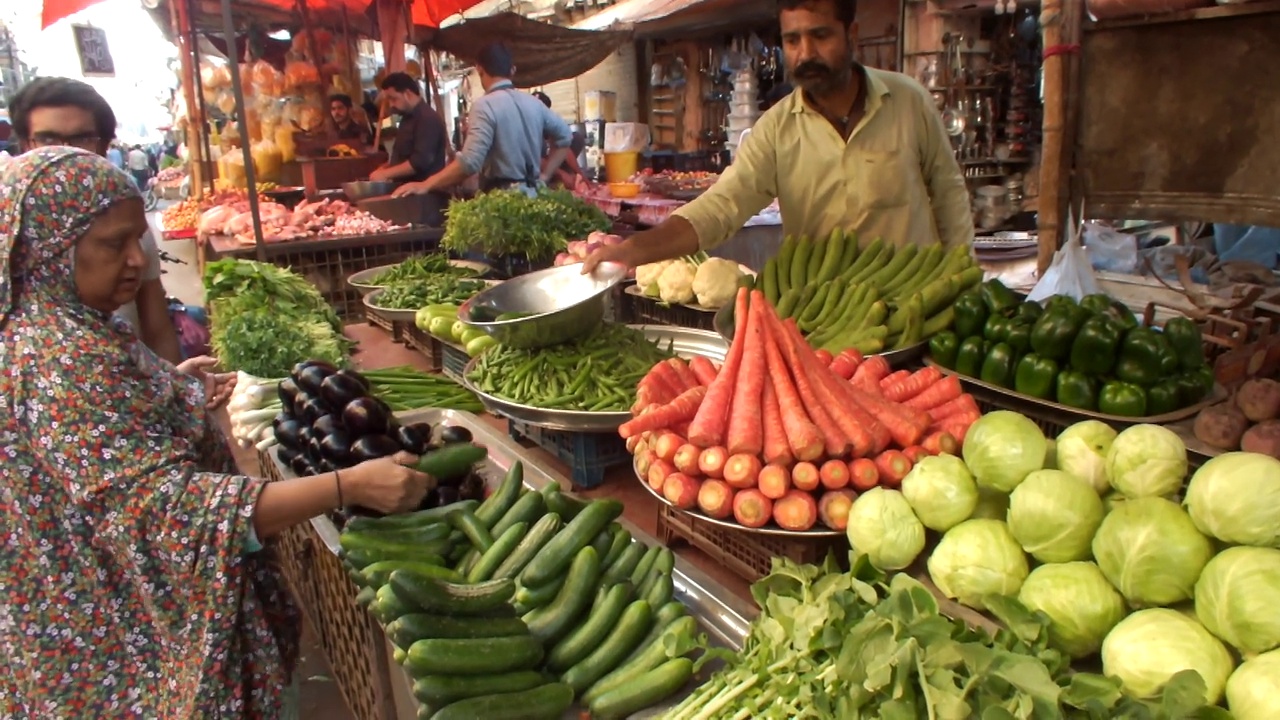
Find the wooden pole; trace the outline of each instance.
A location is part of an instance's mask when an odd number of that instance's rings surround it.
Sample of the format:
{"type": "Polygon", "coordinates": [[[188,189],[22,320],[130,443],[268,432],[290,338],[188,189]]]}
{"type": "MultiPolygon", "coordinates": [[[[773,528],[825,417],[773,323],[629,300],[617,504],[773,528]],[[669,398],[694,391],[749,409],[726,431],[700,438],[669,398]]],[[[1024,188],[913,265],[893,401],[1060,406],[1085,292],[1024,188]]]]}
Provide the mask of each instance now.
{"type": "Polygon", "coordinates": [[[1043,34],[1043,70],[1044,78],[1043,149],[1040,173],[1038,270],[1042,274],[1047,270],[1062,239],[1069,201],[1072,164],[1072,153],[1068,141],[1069,108],[1075,90],[1069,82],[1071,60],[1079,54],[1080,29],[1083,17],[1083,0],[1044,0],[1041,7],[1040,22],[1043,34]]]}
{"type": "Polygon", "coordinates": [[[179,50],[181,82],[186,108],[186,118],[187,122],[186,143],[189,154],[190,178],[195,197],[200,198],[203,194],[204,157],[203,148],[204,120],[196,99],[196,73],[194,69],[194,46],[196,39],[192,30],[185,2],[170,2],[171,21],[179,50]]]}
{"type": "Polygon", "coordinates": [[[256,171],[253,160],[247,120],[246,106],[239,68],[240,63],[236,43],[236,37],[232,14],[231,0],[221,0],[224,39],[228,49],[229,68],[231,73],[232,87],[237,110],[237,121],[245,170],[249,207],[255,239],[257,261],[265,262],[266,258],[261,219],[258,202],[256,171]]]}

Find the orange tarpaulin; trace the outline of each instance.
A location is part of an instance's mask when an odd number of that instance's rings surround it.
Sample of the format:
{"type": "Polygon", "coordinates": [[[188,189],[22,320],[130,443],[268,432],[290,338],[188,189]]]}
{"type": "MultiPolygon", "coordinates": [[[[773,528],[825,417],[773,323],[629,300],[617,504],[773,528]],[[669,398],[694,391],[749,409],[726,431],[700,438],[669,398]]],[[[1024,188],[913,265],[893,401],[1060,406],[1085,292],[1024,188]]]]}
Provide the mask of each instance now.
{"type": "MultiPolygon", "coordinates": [[[[411,14],[413,25],[437,27],[446,19],[476,5],[481,0],[411,0],[411,14]]],[[[103,0],[44,0],[42,11],[42,28],[46,28],[62,19],[98,3],[103,0]]],[[[370,5],[370,0],[307,0],[308,8],[319,11],[347,9],[352,14],[364,13],[370,5]]],[[[253,0],[253,4],[269,6],[289,10],[297,6],[296,0],[253,0]]]]}
{"type": "Polygon", "coordinates": [[[42,29],[47,28],[58,21],[100,2],[102,0],[44,0],[42,11],[42,29]]]}

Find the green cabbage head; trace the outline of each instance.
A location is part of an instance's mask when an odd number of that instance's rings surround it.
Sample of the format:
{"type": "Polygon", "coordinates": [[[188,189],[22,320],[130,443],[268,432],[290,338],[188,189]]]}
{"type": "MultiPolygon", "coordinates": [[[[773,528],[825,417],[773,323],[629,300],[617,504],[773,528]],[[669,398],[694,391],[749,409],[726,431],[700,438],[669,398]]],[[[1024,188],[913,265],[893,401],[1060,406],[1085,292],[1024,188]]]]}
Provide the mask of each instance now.
{"type": "Polygon", "coordinates": [[[1004,522],[996,520],[972,519],[958,524],[946,532],[929,558],[927,565],[932,580],[945,595],[975,609],[986,610],[984,598],[991,595],[1016,596],[1029,572],[1026,556],[1004,522]]]}
{"type": "Polygon", "coordinates": [[[1103,641],[1101,655],[1104,674],[1119,679],[1126,692],[1140,698],[1155,698],[1174,675],[1185,670],[1193,670],[1200,674],[1206,685],[1206,705],[1218,704],[1235,663],[1226,647],[1197,621],[1175,610],[1158,608],[1136,611],[1116,625],[1103,641]]]}
{"type": "Polygon", "coordinates": [[[1113,442],[1117,436],[1117,431],[1101,421],[1087,420],[1071,425],[1056,438],[1056,468],[1088,483],[1101,495],[1110,490],[1111,485],[1107,470],[1106,458],[1113,442]]]}
{"type": "Polygon", "coordinates": [[[1280,461],[1262,454],[1239,452],[1221,454],[1210,460],[1197,470],[1187,487],[1184,503],[1195,525],[1205,534],[1227,543],[1280,548],[1280,461]]]}
{"type": "Polygon", "coordinates": [[[980,487],[1009,493],[1029,474],[1044,467],[1047,450],[1047,442],[1042,431],[1029,419],[1012,411],[996,411],[983,416],[972,425],[966,434],[963,449],[963,459],[980,487]]]}
{"type": "Polygon", "coordinates": [[[1188,464],[1186,449],[1181,439],[1172,431],[1162,426],[1151,424],[1133,425],[1118,434],[1109,449],[1106,462],[1107,474],[1113,487],[1127,497],[1170,496],[1180,491],[1187,474],[1188,464]]]}
{"type": "Polygon", "coordinates": [[[876,487],[864,493],[856,499],[850,510],[846,532],[854,551],[865,554],[875,567],[885,570],[899,570],[910,565],[923,550],[925,542],[925,528],[901,493],[895,490],[876,487]]]}
{"type": "Polygon", "coordinates": [[[1280,650],[1274,650],[1245,661],[1232,674],[1226,684],[1227,705],[1235,720],[1274,720],[1280,717],[1280,650]]]}
{"type": "Polygon", "coordinates": [[[962,460],[954,455],[925,456],[911,470],[902,481],[901,492],[925,527],[942,533],[970,517],[978,501],[978,489],[971,474],[962,460]]]}
{"type": "Polygon", "coordinates": [[[1280,550],[1271,548],[1233,547],[1223,551],[1208,562],[1195,586],[1195,604],[1196,616],[1204,626],[1219,638],[1238,649],[1246,657],[1280,647],[1280,550]]]}
{"type": "Polygon", "coordinates": [[[1011,493],[1008,520],[1010,531],[1023,548],[1041,563],[1058,563],[1083,560],[1090,558],[1092,540],[1104,516],[1103,502],[1092,486],[1060,470],[1041,470],[1032,473],[1011,493]]]}
{"type": "Polygon", "coordinates": [[[1042,565],[1031,572],[1023,584],[1018,596],[1019,601],[1030,610],[1043,612],[1049,619],[1049,641],[1052,646],[1074,658],[1084,657],[1098,652],[1103,640],[1110,631],[1128,613],[1123,598],[1109,583],[1095,564],[1090,562],[1068,562],[1042,565]]]}
{"type": "Polygon", "coordinates": [[[1168,606],[1191,598],[1201,571],[1214,553],[1210,541],[1198,531],[1185,512],[1176,504],[1159,496],[1132,499],[1117,505],[1103,520],[1092,542],[1093,555],[1104,574],[1133,607],[1168,606]]]}

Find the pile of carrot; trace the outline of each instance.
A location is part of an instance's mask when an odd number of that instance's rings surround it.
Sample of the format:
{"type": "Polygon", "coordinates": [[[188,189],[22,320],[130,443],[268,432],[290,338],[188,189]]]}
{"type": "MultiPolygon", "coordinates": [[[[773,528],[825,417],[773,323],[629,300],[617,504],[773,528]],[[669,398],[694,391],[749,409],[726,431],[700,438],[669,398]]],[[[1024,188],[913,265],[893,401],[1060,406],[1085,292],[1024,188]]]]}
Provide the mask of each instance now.
{"type": "MultiPolygon", "coordinates": [[[[758,492],[751,500],[781,504],[794,491],[822,495],[899,484],[916,459],[927,454],[958,453],[969,427],[981,414],[972,396],[964,393],[958,380],[933,368],[893,371],[880,355],[866,358],[852,348],[835,356],[809,348],[793,320],[782,321],[760,292],[743,289],[735,297],[735,336],[721,367],[704,358],[672,359],[655,365],[639,384],[633,419],[619,428],[649,482],[675,504],[709,510],[689,494],[690,481],[728,483],[731,496],[758,492]],[[726,481],[723,467],[754,469],[749,479],[736,472],[726,481]],[[677,476],[669,493],[665,475],[677,476]],[[677,451],[685,461],[677,468],[677,451]]],[[[807,529],[820,520],[811,500],[803,510],[813,518],[771,518],[781,526],[807,529]]],[[[735,509],[734,516],[748,526],[761,521],[756,512],[745,522],[735,509]]],[[[840,524],[823,513],[821,519],[826,525],[840,524]]],[[[799,502],[785,504],[791,513],[799,502]]]]}

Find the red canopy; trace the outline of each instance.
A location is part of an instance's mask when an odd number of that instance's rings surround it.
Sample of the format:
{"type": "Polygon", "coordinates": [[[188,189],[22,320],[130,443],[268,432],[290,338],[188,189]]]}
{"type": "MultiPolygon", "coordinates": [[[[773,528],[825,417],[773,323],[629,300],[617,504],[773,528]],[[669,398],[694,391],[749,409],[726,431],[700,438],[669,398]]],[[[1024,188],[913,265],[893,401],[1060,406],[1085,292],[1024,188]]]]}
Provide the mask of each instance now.
{"type": "Polygon", "coordinates": [[[44,0],[42,10],[42,29],[47,28],[58,21],[98,3],[102,0],[44,0]]]}
{"type": "MultiPolygon", "coordinates": [[[[460,13],[478,4],[481,0],[406,0],[411,3],[413,24],[422,26],[437,27],[446,19],[453,15],[460,13]]],[[[44,0],[42,11],[42,28],[46,28],[62,19],[100,2],[102,0],[44,0]]],[[[344,7],[352,14],[363,14],[369,7],[371,0],[308,0],[308,7],[317,11],[332,10],[340,10],[344,7]]],[[[291,11],[296,5],[295,0],[253,0],[253,4],[270,6],[291,11]]]]}

